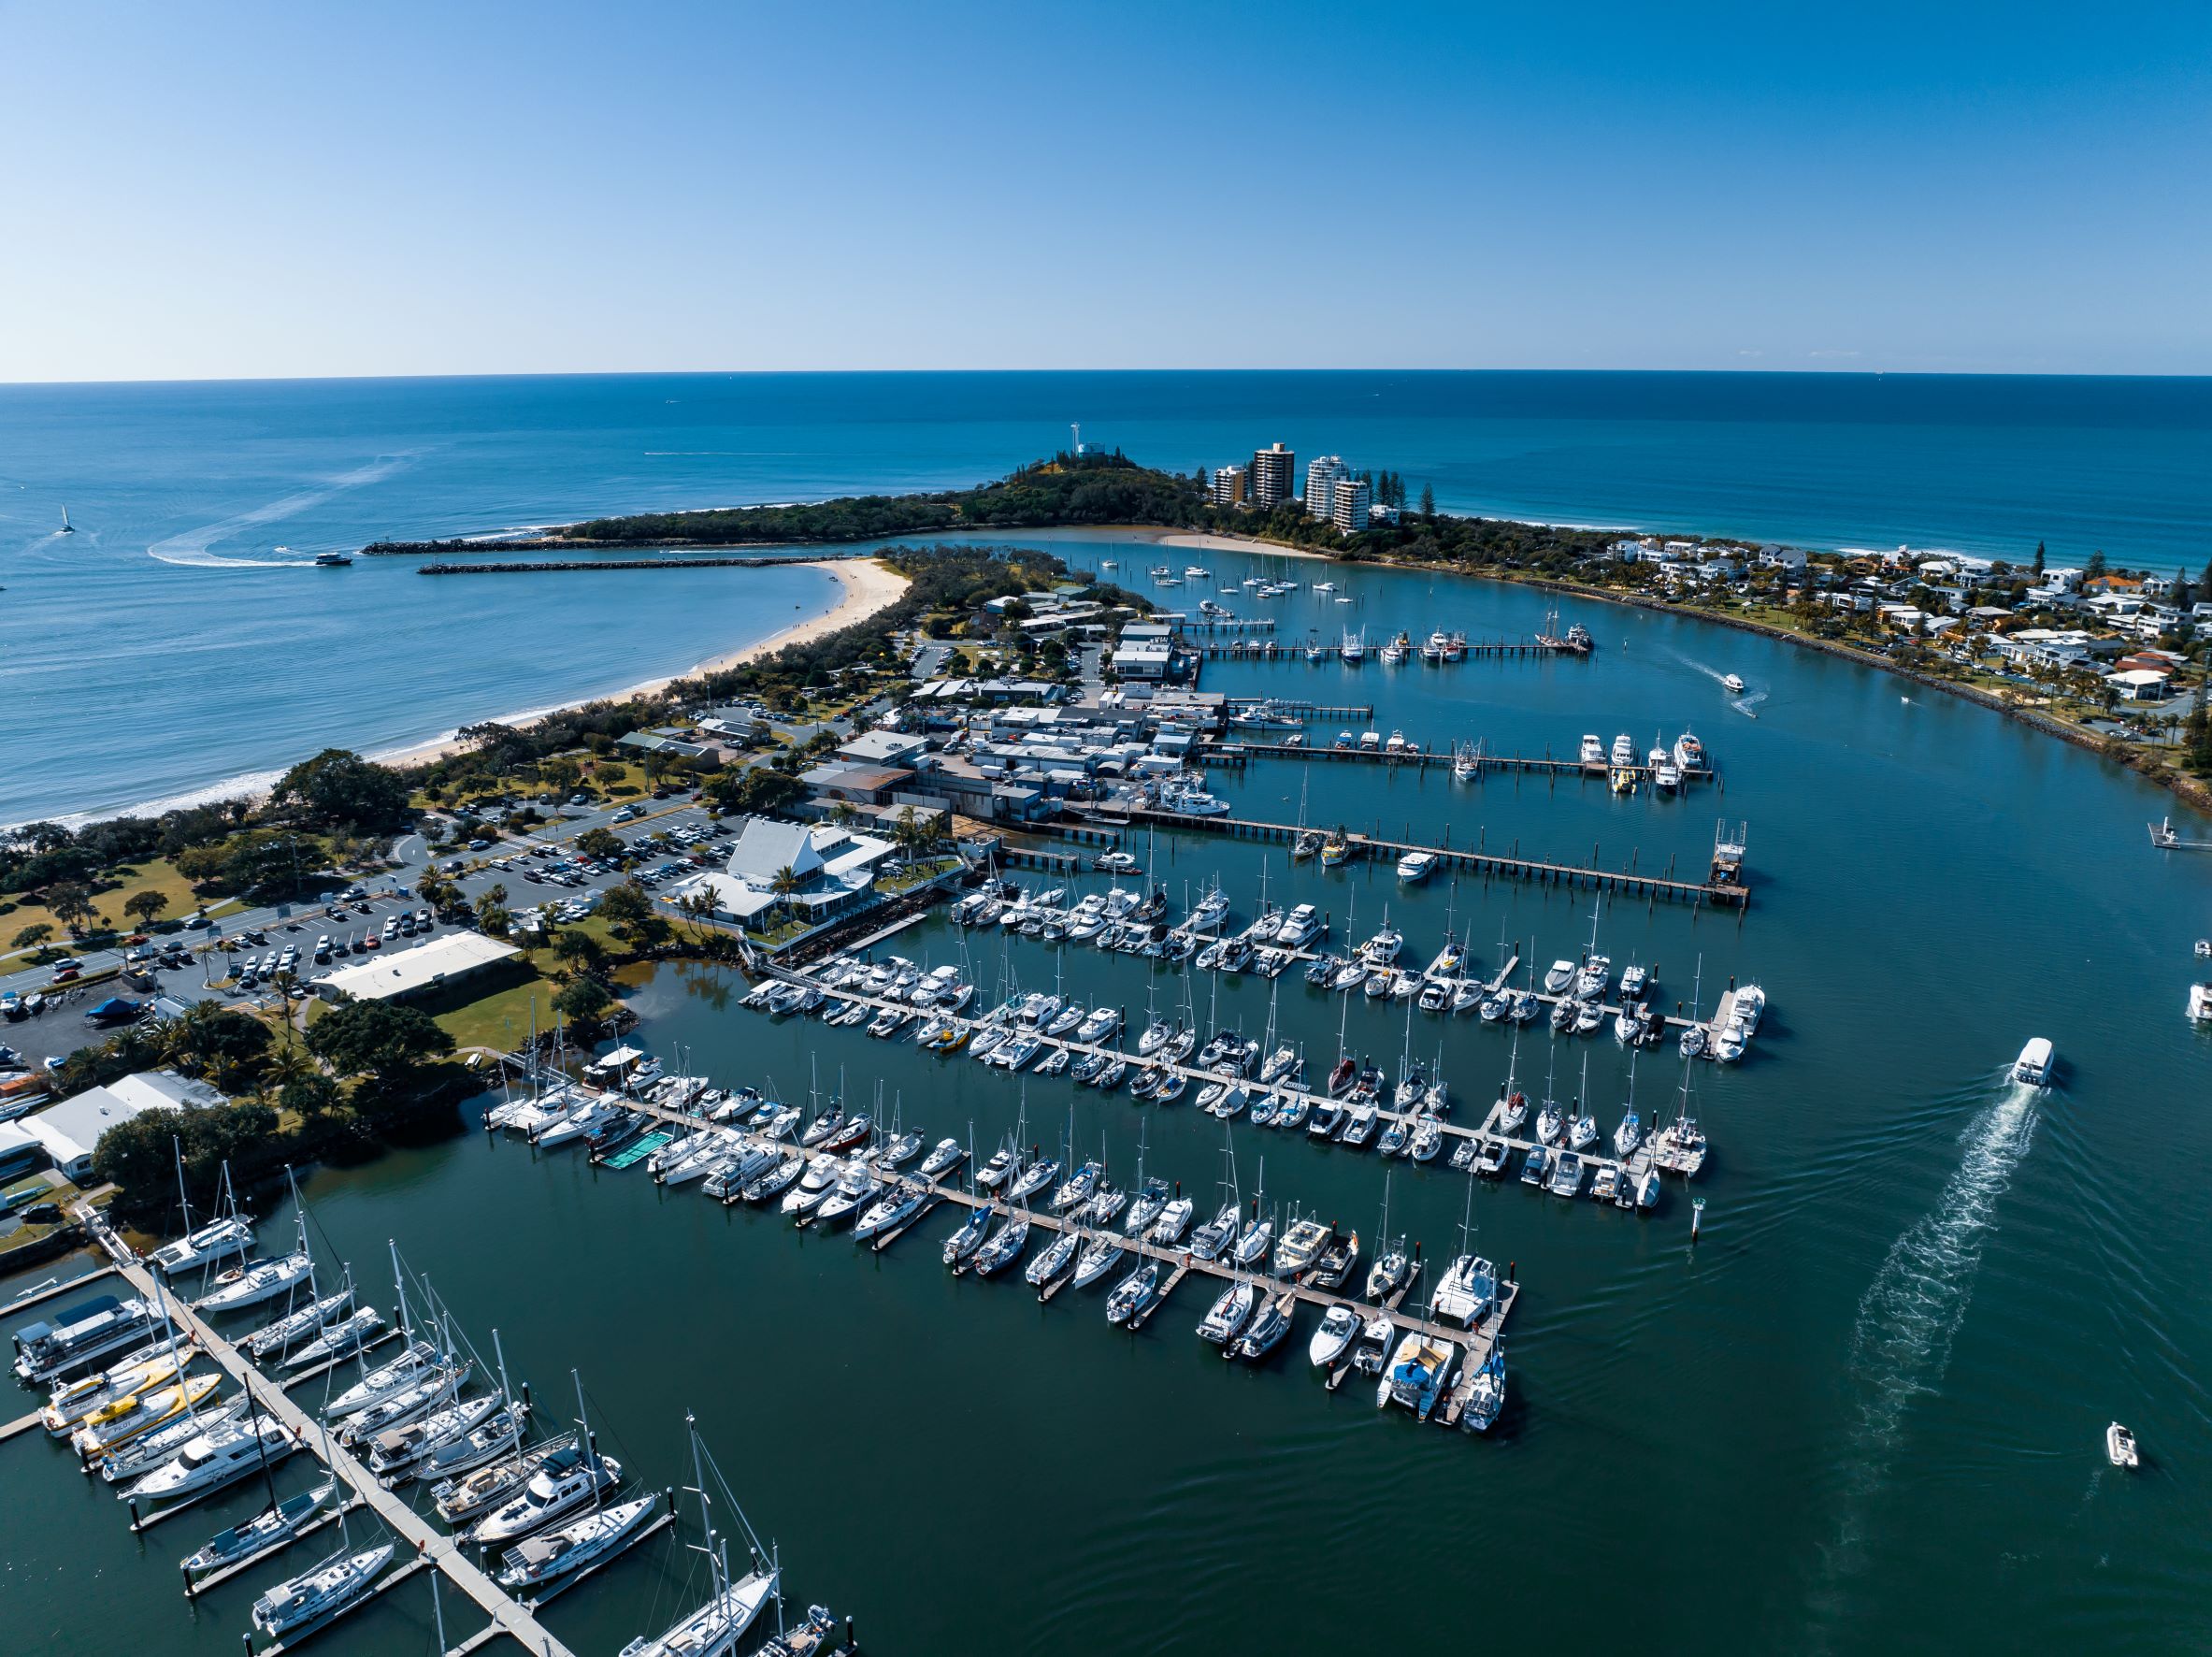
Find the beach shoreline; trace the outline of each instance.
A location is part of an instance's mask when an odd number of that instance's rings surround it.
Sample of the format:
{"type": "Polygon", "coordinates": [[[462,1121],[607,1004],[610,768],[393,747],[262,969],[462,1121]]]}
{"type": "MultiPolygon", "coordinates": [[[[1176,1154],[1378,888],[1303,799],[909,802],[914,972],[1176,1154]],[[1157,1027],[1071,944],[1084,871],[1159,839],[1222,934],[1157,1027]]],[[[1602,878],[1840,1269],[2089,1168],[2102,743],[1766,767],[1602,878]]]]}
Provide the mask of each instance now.
{"type": "MultiPolygon", "coordinates": [[[[809,566],[830,575],[840,586],[840,599],[826,612],[783,628],[748,646],[713,656],[682,671],[650,678],[610,692],[572,698],[524,712],[492,716],[492,721],[524,729],[553,714],[598,702],[616,701],[659,693],[679,681],[730,669],[791,644],[808,642],[883,612],[905,591],[910,582],[871,558],[845,556],[806,560],[809,566]]],[[[97,807],[51,818],[72,828],[114,818],[150,816],[236,800],[264,799],[286,768],[275,768],[233,776],[177,793],[120,807],[97,807]]],[[[464,748],[457,729],[439,738],[380,749],[364,756],[375,763],[399,768],[430,763],[464,748]]]]}
{"type": "MultiPolygon", "coordinates": [[[[708,658],[684,670],[644,680],[604,695],[567,701],[503,722],[524,729],[553,714],[599,702],[619,702],[661,693],[681,681],[726,670],[794,644],[810,642],[880,612],[902,596],[910,582],[872,558],[808,559],[805,565],[833,576],[842,589],[839,602],[823,614],[783,628],[753,644],[708,658]]],[[[457,732],[445,738],[368,755],[376,763],[405,769],[450,756],[467,747],[457,732]]]]}

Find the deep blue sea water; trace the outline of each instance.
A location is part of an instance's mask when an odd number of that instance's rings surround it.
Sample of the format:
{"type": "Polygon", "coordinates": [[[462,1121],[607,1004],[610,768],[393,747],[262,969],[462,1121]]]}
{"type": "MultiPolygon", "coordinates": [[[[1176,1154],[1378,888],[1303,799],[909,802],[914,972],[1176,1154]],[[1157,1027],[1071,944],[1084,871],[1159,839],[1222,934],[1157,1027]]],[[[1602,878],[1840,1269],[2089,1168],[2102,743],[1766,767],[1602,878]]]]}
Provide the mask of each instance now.
{"type": "Polygon", "coordinates": [[[2200,567],[2212,546],[2212,381],[1815,375],[1121,372],[1110,373],[642,376],[0,387],[0,709],[10,737],[0,778],[0,821],[151,802],[258,775],[331,742],[374,751],[689,667],[834,602],[832,584],[807,570],[433,582],[396,563],[330,571],[294,567],[313,553],[379,537],[464,534],[619,511],[794,499],[977,482],[1064,445],[1076,420],[1086,439],[1177,470],[1232,460],[1272,439],[1432,484],[1444,508],[1551,520],[1737,534],[1825,545],[1945,547],[2026,557],[2039,540],[2058,561],[2102,550],[2119,564],[2200,567]],[[53,534],[65,506],[79,533],[53,534]]]}

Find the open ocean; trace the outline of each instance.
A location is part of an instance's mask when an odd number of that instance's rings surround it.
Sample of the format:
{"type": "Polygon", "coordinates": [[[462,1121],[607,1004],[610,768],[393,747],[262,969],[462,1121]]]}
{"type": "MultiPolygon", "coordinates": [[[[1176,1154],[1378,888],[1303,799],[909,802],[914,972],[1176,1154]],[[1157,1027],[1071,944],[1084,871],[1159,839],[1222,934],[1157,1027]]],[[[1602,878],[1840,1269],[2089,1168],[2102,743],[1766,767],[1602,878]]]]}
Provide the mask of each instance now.
{"type": "Polygon", "coordinates": [[[375,753],[687,668],[834,604],[834,584],[807,569],[430,581],[399,561],[318,571],[304,560],[376,538],[467,534],[632,510],[785,500],[976,483],[1065,445],[1077,420],[1087,440],[1175,470],[1228,462],[1272,440],[1432,484],[1443,508],[1544,520],[1746,535],[1825,546],[1918,546],[2077,561],[2101,547],[2116,563],[2197,569],[2212,549],[2212,380],[1569,373],[1051,373],[693,375],[0,387],[0,706],[10,741],[0,780],[0,823],[220,793],[332,743],[375,753]],[[79,532],[56,535],[65,506],[79,532]]]}

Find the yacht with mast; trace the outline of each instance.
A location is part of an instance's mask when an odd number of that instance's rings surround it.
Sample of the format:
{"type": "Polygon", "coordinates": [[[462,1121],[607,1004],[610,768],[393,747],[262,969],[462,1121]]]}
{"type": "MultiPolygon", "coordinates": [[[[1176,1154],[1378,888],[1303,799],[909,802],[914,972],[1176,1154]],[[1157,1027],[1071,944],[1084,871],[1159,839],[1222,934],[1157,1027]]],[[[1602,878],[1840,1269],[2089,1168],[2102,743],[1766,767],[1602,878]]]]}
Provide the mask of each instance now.
{"type": "MultiPolygon", "coordinates": [[[[623,1647],[620,1657],[729,1657],[779,1587],[780,1571],[762,1549],[734,1498],[729,1505],[750,1547],[750,1567],[742,1578],[731,1578],[726,1539],[717,1531],[705,1478],[704,1455],[694,1418],[685,1417],[692,1446],[696,1482],[691,1491],[698,1497],[703,1541],[686,1546],[706,1557],[711,1590],[705,1603],[679,1619],[656,1638],[639,1636],[623,1647]]],[[[717,1483],[726,1497],[729,1493],[717,1470],[717,1483]]]]}

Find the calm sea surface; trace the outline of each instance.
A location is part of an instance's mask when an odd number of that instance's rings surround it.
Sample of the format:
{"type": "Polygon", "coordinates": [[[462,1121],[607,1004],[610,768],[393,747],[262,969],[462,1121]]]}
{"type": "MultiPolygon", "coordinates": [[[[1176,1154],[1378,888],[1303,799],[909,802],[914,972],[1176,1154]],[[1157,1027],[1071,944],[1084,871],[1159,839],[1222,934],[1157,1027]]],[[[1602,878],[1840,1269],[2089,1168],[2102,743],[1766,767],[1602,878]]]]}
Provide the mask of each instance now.
{"type": "Polygon", "coordinates": [[[834,602],[826,576],[792,569],[433,581],[400,561],[315,570],[307,558],[377,538],[457,535],[631,510],[780,500],[975,483],[1064,445],[1076,420],[1087,439],[1178,470],[1236,458],[1272,439],[1431,483],[1447,510],[1789,539],[1817,545],[1952,547],[2024,557],[2043,540],[2056,561],[2103,548],[2119,563],[2201,567],[2212,521],[2212,381],[1625,374],[1042,373],[651,377],[0,387],[0,705],[9,739],[0,779],[0,822],[173,800],[267,773],[330,742],[378,751],[691,667],[834,602]],[[55,535],[65,507],[79,532],[55,535]]]}
{"type": "MultiPolygon", "coordinates": [[[[550,1410],[580,1368],[605,1443],[655,1487],[684,1477],[681,1415],[693,1409],[799,1599],[828,1600],[881,1651],[1369,1651],[1438,1639],[1505,1650],[1710,1651],[2202,1650],[2209,1635],[2212,1309],[2204,1240],[2212,1045],[2180,1016],[2192,938],[2212,933],[2212,860],[2153,854],[2142,829],[2166,799],[2101,761],[1969,706],[1845,664],[1684,619],[1575,604],[1600,643],[1589,662],[1209,670],[1214,687],[1373,704],[1378,728],[1529,753],[1571,751],[1584,732],[1703,736],[1726,783],[1670,801],[1496,776],[1472,787],[1350,766],[1264,765],[1213,780],[1242,808],[1644,868],[1702,868],[1718,817],[1748,822],[1754,903],[1742,917],[1615,900],[1594,915],[1602,949],[1655,967],[1668,1006],[1756,979],[1773,1008],[1746,1062],[1692,1077],[1715,1148],[1700,1243],[1679,1184],[1644,1218],[1489,1185],[1473,1191],[1477,1247],[1519,1268],[1506,1415],[1479,1441],[1376,1412],[1366,1389],[1327,1393],[1303,1359],[1311,1317],[1266,1368],[1227,1367],[1191,1333],[1206,1301],[1191,1283],[1134,1339],[1108,1328],[1096,1290],[1039,1304],[1020,1282],[953,1282],[937,1260],[944,1213],[883,1256],[558,1154],[471,1137],[305,1182],[320,1240],[373,1283],[392,1237],[488,1351],[492,1328],[550,1410]],[[2011,1088],[2004,1068],[2031,1034],[2056,1041],[2060,1083],[2040,1095],[2011,1088]],[[2138,1431],[2145,1465],[2125,1477],[2105,1465],[2101,1434],[2115,1417],[2138,1431]],[[1749,716],[1716,684],[1727,670],[1750,682],[1749,716]]],[[[112,1501],[36,1435],[0,1448],[0,1597],[22,1645],[60,1654],[235,1652],[256,1582],[183,1606],[175,1560],[254,1499],[243,1493],[134,1542],[112,1501]]],[[[837,1088],[987,1148],[1024,1110],[1022,1089],[970,1062],[737,1010],[730,978],[671,967],[636,996],[651,1047],[721,1082],[837,1088]]],[[[1009,979],[1130,1009],[1189,1001],[1199,1016],[1288,1030],[1313,1056],[1440,1054],[1464,1119],[1497,1090],[1514,1054],[1500,1030],[1322,997],[1299,978],[1222,982],[994,935],[968,940],[986,994],[1009,979]]],[[[1138,846],[1176,895],[1219,876],[1246,917],[1259,896],[1323,906],[1341,938],[1391,918],[1424,960],[1452,927],[1492,972],[1504,949],[1544,963],[1589,941],[1589,897],[1472,879],[1403,890],[1386,867],[1326,872],[1249,844],[1191,835],[1138,846]]],[[[1027,1137],[1076,1145],[1210,1198],[1224,1175],[1374,1235],[1386,1173],[1375,1158],[1036,1078],[1027,1086],[1027,1137]]],[[[1530,631],[1543,598],[1496,584],[1356,569],[1342,606],[1306,592],[1278,602],[1286,633],[1457,625],[1476,635],[1530,631]]],[[[550,1624],[581,1651],[606,1652],[667,1621],[695,1558],[659,1542],[553,1607],[550,1624]]],[[[1632,1080],[1611,1037],[1554,1045],[1540,1026],[1520,1037],[1519,1082],[1590,1100],[1609,1131],[1632,1080]]],[[[1396,1165],[1389,1219],[1436,1254],[1456,1248],[1465,1176],[1396,1165]]],[[[330,1657],[427,1649],[429,1592],[420,1579],[319,1642],[330,1657]]],[[[1673,1108],[1682,1067],[1645,1054],[1631,1085],[1645,1117],[1673,1108]]],[[[962,938],[933,919],[895,946],[929,962],[961,959],[962,938]]],[[[1077,564],[1129,551],[1060,538],[1077,564]]]]}

